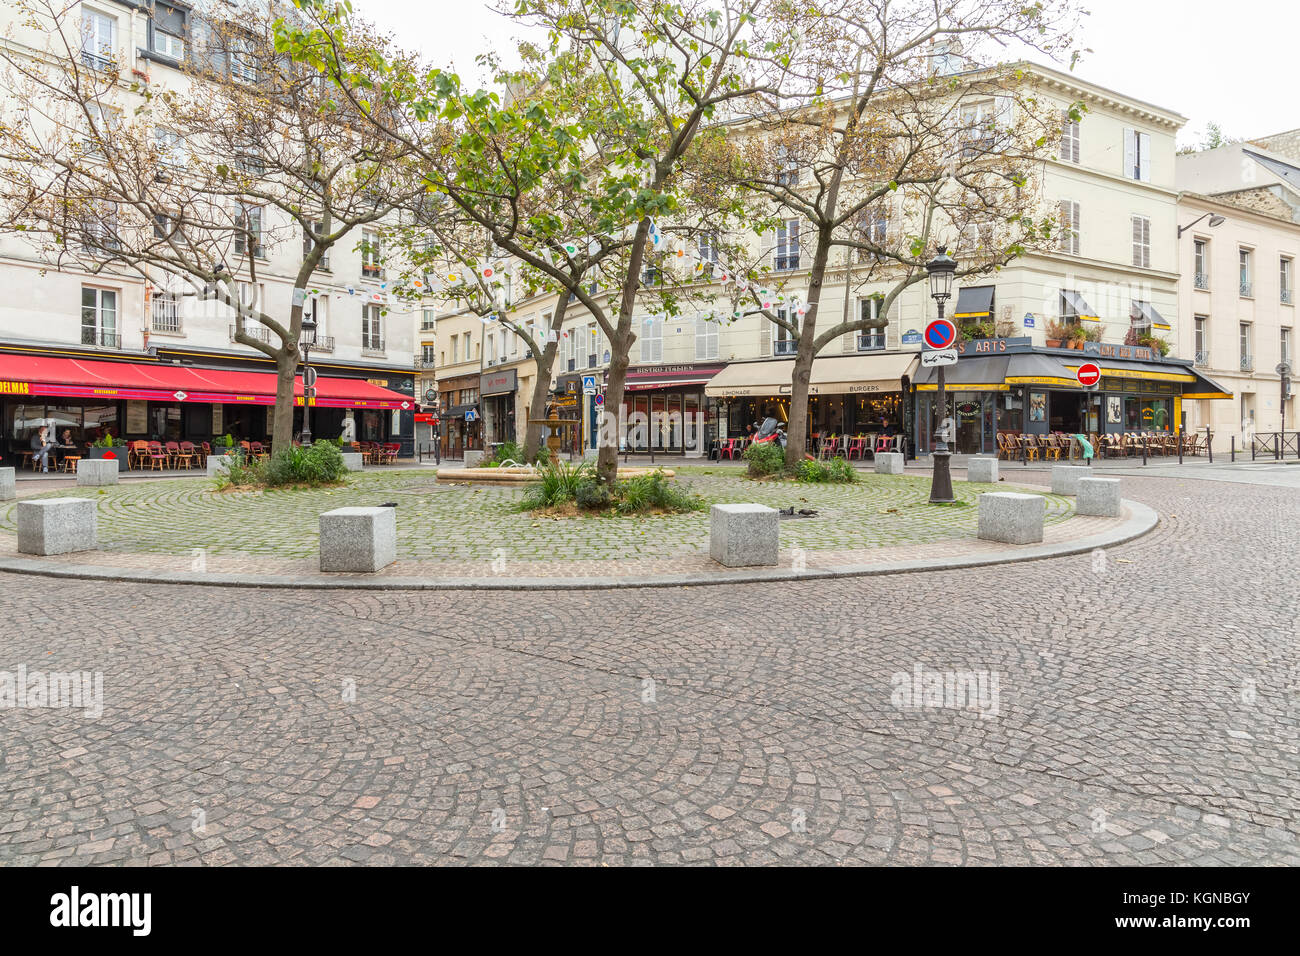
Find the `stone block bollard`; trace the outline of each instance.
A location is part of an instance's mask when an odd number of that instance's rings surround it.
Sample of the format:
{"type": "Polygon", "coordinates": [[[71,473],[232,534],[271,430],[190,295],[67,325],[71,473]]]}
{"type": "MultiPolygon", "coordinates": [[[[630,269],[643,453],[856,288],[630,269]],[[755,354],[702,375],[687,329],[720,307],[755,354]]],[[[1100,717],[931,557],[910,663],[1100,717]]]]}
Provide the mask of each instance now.
{"type": "Polygon", "coordinates": [[[0,467],[0,501],[12,500],[16,498],[16,470],[12,467],[0,467]]]}
{"type": "Polygon", "coordinates": [[[364,466],[363,455],[357,452],[346,452],[342,454],[345,471],[362,471],[364,466]]]}
{"type": "Polygon", "coordinates": [[[978,535],[980,539],[1012,544],[1024,544],[1037,543],[1043,541],[1043,533],[1046,501],[1042,496],[1016,493],[997,492],[981,494],[978,498],[978,535]]]}
{"type": "Polygon", "coordinates": [[[479,467],[484,457],[484,452],[480,450],[466,450],[464,453],[464,468],[470,469],[479,467]]]}
{"type": "Polygon", "coordinates": [[[773,566],[778,565],[779,539],[779,513],[774,509],[756,504],[724,504],[712,506],[710,512],[710,554],[713,560],[727,567],[773,566]]]}
{"type": "Polygon", "coordinates": [[[230,463],[234,460],[233,456],[213,454],[209,456],[206,462],[206,475],[210,478],[214,478],[229,469],[230,463]]]}
{"type": "Polygon", "coordinates": [[[346,507],[320,514],[320,571],[327,572],[373,573],[396,561],[396,528],[395,509],[387,507],[346,507]]]}
{"type": "Polygon", "coordinates": [[[997,483],[999,479],[999,464],[997,459],[992,457],[973,457],[967,460],[967,481],[974,483],[997,483]]]}
{"type": "Polygon", "coordinates": [[[902,453],[894,452],[883,452],[876,454],[874,459],[875,473],[879,474],[900,475],[904,473],[904,457],[902,453]]]}
{"type": "Polygon", "coordinates": [[[1084,478],[1079,481],[1076,502],[1075,514],[1110,517],[1119,517],[1121,513],[1120,480],[1116,478],[1084,478]]]}
{"type": "Polygon", "coordinates": [[[119,466],[117,460],[83,458],[76,463],[76,482],[78,486],[98,487],[118,484],[119,466]]]}
{"type": "Polygon", "coordinates": [[[49,498],[44,499],[19,501],[17,508],[18,552],[27,554],[53,555],[97,549],[97,520],[96,505],[93,500],[81,498],[49,498]]]}
{"type": "Polygon", "coordinates": [[[1089,466],[1067,465],[1053,465],[1051,473],[1051,490],[1053,494],[1064,495],[1076,495],[1078,491],[1078,482],[1082,479],[1092,477],[1093,471],[1089,466]]]}

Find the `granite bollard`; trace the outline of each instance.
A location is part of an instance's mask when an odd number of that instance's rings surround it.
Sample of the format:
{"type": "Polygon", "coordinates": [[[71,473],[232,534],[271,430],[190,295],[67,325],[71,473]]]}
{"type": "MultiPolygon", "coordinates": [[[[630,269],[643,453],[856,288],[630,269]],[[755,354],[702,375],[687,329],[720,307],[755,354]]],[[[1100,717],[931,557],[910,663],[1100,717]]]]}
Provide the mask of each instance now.
{"type": "Polygon", "coordinates": [[[978,498],[978,538],[1010,544],[1026,544],[1042,542],[1046,501],[1042,496],[1017,493],[997,492],[980,494],[978,498]]]}
{"type": "Polygon", "coordinates": [[[904,473],[904,457],[902,453],[896,452],[882,452],[876,454],[874,461],[876,474],[900,475],[904,473]]]}
{"type": "Polygon", "coordinates": [[[344,452],[342,456],[344,464],[345,471],[362,471],[364,466],[363,455],[358,452],[344,452]]]}
{"type": "Polygon", "coordinates": [[[997,483],[999,479],[999,470],[998,459],[991,457],[973,457],[968,459],[967,470],[967,481],[975,483],[997,483]]]}
{"type": "Polygon", "coordinates": [[[464,453],[464,468],[470,469],[479,467],[484,457],[484,452],[480,450],[466,450],[464,453]]]}
{"type": "Polygon", "coordinates": [[[83,498],[50,498],[20,501],[17,506],[17,522],[18,552],[26,554],[53,555],[97,549],[97,517],[95,501],[83,498]]]}
{"type": "Polygon", "coordinates": [[[327,572],[373,573],[396,561],[396,522],[395,509],[390,507],[345,507],[320,514],[320,571],[327,572]]]}
{"type": "Polygon", "coordinates": [[[0,501],[12,500],[16,498],[16,470],[12,467],[2,467],[0,470],[0,501]]]}
{"type": "Polygon", "coordinates": [[[1080,515],[1111,517],[1119,517],[1121,513],[1120,479],[1114,478],[1084,478],[1079,481],[1077,493],[1075,512],[1080,515]]]}
{"type": "Polygon", "coordinates": [[[1051,473],[1051,490],[1053,494],[1064,495],[1077,495],[1079,480],[1092,477],[1093,471],[1089,466],[1069,465],[1053,465],[1051,473]]]}
{"type": "Polygon", "coordinates": [[[83,458],[76,463],[76,485],[81,486],[98,487],[118,484],[119,466],[117,460],[83,458]]]}
{"type": "Polygon", "coordinates": [[[210,478],[215,478],[221,473],[226,472],[235,456],[213,454],[208,457],[206,463],[206,475],[210,478]]]}
{"type": "Polygon", "coordinates": [[[779,539],[779,513],[774,509],[756,504],[723,504],[712,506],[710,512],[710,554],[713,560],[727,567],[773,566],[778,565],[779,539]]]}

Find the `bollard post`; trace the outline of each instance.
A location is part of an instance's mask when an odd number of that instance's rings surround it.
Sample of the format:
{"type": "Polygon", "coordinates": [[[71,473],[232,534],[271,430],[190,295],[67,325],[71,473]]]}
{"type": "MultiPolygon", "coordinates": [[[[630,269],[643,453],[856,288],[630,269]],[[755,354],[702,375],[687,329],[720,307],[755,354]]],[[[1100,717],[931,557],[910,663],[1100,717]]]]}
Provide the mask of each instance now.
{"type": "Polygon", "coordinates": [[[1251,446],[1250,450],[1251,454],[1251,460],[1253,463],[1256,459],[1256,443],[1252,434],[1251,446]]]}
{"type": "Polygon", "coordinates": [[[1275,460],[1281,460],[1282,457],[1281,452],[1281,443],[1282,433],[1279,432],[1275,438],[1275,460]]]}
{"type": "Polygon", "coordinates": [[[1235,435],[1230,436],[1230,450],[1231,462],[1235,464],[1235,435]]]}
{"type": "Polygon", "coordinates": [[[1183,452],[1184,432],[1183,427],[1180,423],[1178,438],[1178,454],[1179,464],[1183,465],[1183,452]]]}
{"type": "Polygon", "coordinates": [[[1213,464],[1212,435],[1209,424],[1206,428],[1207,437],[1206,443],[1208,459],[1209,463],[1213,464]]]}
{"type": "Polygon", "coordinates": [[[1148,452],[1147,441],[1145,435],[1142,439],[1143,457],[1143,466],[1147,465],[1148,452]]]}

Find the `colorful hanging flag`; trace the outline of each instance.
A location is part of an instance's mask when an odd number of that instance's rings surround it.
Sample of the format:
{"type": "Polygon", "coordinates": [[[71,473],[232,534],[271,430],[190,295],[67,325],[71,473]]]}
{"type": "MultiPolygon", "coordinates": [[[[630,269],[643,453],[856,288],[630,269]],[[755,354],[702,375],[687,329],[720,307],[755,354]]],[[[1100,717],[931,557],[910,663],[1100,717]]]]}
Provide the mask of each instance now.
{"type": "Polygon", "coordinates": [[[479,274],[485,281],[491,281],[497,277],[498,270],[496,266],[490,263],[479,267],[479,274]]]}
{"type": "Polygon", "coordinates": [[[355,288],[350,285],[346,286],[346,291],[349,296],[355,296],[355,288]]]}

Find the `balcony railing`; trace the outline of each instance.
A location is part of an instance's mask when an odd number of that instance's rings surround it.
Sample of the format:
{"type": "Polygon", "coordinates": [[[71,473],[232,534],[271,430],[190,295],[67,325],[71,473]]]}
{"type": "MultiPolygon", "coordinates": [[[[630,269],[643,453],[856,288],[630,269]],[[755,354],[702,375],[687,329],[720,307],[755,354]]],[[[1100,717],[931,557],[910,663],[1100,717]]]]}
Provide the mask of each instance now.
{"type": "Polygon", "coordinates": [[[786,271],[798,269],[800,264],[800,258],[798,253],[790,255],[776,255],[774,258],[774,269],[778,271],[786,271]]]}
{"type": "Polygon", "coordinates": [[[150,325],[152,332],[164,334],[183,334],[183,325],[180,313],[180,300],[165,296],[152,299],[150,325]]]}
{"type": "Polygon", "coordinates": [[[1194,288],[1198,290],[1209,290],[1209,279],[1208,274],[1201,272],[1196,272],[1194,275],[1194,288]]]}
{"type": "Polygon", "coordinates": [[[361,271],[363,278],[372,279],[382,279],[384,270],[381,266],[374,264],[363,263],[361,271]]]}
{"type": "Polygon", "coordinates": [[[885,336],[883,332],[881,333],[867,333],[859,334],[857,338],[857,347],[859,351],[883,350],[885,347],[885,336]]]}
{"type": "Polygon", "coordinates": [[[1280,289],[1280,300],[1281,304],[1291,305],[1294,304],[1294,295],[1293,290],[1286,288],[1280,289]]]}
{"type": "Polygon", "coordinates": [[[385,351],[384,339],[372,337],[368,338],[363,337],[362,342],[362,351],[381,353],[385,351]]]}
{"type": "Polygon", "coordinates": [[[321,335],[318,332],[309,346],[314,351],[333,353],[335,346],[335,340],[333,336],[321,335]]]}
{"type": "MultiPolygon", "coordinates": [[[[265,327],[245,325],[244,331],[247,335],[264,343],[271,344],[271,331],[265,327]]],[[[231,342],[237,342],[236,337],[238,330],[238,326],[231,324],[229,328],[231,342]]]]}
{"type": "Polygon", "coordinates": [[[106,348],[121,349],[121,334],[115,330],[82,326],[81,344],[106,348]]]}
{"type": "Polygon", "coordinates": [[[781,339],[774,341],[773,350],[775,355],[794,355],[797,351],[797,341],[788,339],[781,339]]]}
{"type": "Polygon", "coordinates": [[[1251,282],[1247,280],[1240,281],[1240,297],[1250,298],[1253,297],[1253,286],[1251,282]]]}
{"type": "Polygon", "coordinates": [[[1201,367],[1209,367],[1209,352],[1205,350],[1195,352],[1194,361],[1196,366],[1201,367]]]}
{"type": "Polygon", "coordinates": [[[1254,358],[1250,355],[1242,355],[1240,358],[1240,371],[1253,371],[1254,367],[1254,358]]]}

